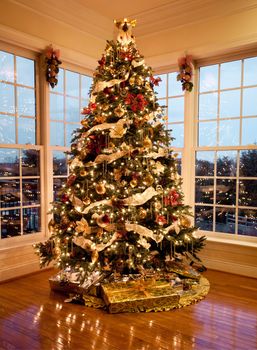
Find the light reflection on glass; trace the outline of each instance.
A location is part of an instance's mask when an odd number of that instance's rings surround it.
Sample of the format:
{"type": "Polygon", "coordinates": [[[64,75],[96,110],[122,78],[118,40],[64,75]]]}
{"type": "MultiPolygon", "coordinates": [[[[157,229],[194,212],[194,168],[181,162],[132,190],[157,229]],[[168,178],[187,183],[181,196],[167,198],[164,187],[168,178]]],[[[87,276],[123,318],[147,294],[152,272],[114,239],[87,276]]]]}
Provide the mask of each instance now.
{"type": "Polygon", "coordinates": [[[257,237],[257,210],[251,209],[239,209],[238,214],[238,234],[241,235],[253,236],[257,237]]]}
{"type": "Polygon", "coordinates": [[[39,159],[40,154],[38,150],[30,149],[24,150],[26,149],[22,150],[22,175],[25,176],[39,176],[40,174],[40,157],[39,159]]]}
{"type": "Polygon", "coordinates": [[[217,204],[234,205],[236,204],[236,180],[224,179],[217,179],[216,182],[216,202],[217,204]]]}
{"type": "Polygon", "coordinates": [[[15,207],[20,206],[20,181],[18,180],[0,180],[0,207],[2,208],[15,207]]]}
{"type": "Polygon", "coordinates": [[[239,183],[239,205],[242,206],[248,206],[257,207],[257,180],[240,180],[239,183]]]}
{"type": "Polygon", "coordinates": [[[40,208],[35,208],[24,208],[23,211],[23,233],[26,234],[30,234],[35,233],[40,231],[40,208]]]}
{"type": "Polygon", "coordinates": [[[28,116],[35,117],[35,93],[34,89],[31,89],[23,87],[17,87],[18,103],[18,115],[21,116],[28,116]]]}
{"type": "Polygon", "coordinates": [[[19,236],[21,233],[20,211],[21,210],[16,209],[14,210],[8,210],[0,211],[1,227],[1,237],[2,239],[17,236],[19,236]]]}
{"type": "Polygon", "coordinates": [[[5,144],[12,144],[16,143],[16,132],[15,128],[16,118],[12,116],[6,116],[0,115],[0,143],[5,144]]]}
{"type": "Polygon", "coordinates": [[[235,88],[240,86],[241,84],[241,59],[237,61],[227,62],[220,65],[220,87],[221,89],[230,88],[235,88]]]}
{"type": "Polygon", "coordinates": [[[240,171],[239,175],[243,177],[257,177],[257,150],[255,149],[251,149],[253,150],[246,150],[240,151],[240,171]]]}
{"type": "Polygon", "coordinates": [[[205,206],[195,206],[195,222],[196,226],[203,230],[209,231],[213,231],[213,207],[205,206]]]}
{"type": "Polygon", "coordinates": [[[239,117],[240,115],[240,90],[234,90],[230,91],[226,91],[220,92],[220,118],[235,117],[239,117]]]}
{"type": "Polygon", "coordinates": [[[218,65],[210,65],[212,66],[202,67],[200,69],[200,92],[204,92],[218,89],[218,65]]]}
{"type": "Polygon", "coordinates": [[[195,193],[195,202],[198,203],[213,203],[214,187],[214,180],[212,179],[206,179],[198,178],[197,180],[196,178],[195,193]]]}
{"type": "Polygon", "coordinates": [[[35,135],[36,137],[35,128],[35,119],[27,118],[21,118],[21,116],[18,120],[18,143],[21,144],[35,144],[35,135]]]}
{"type": "Polygon", "coordinates": [[[199,119],[205,120],[206,119],[215,119],[217,118],[218,108],[218,94],[216,93],[209,93],[207,94],[203,94],[199,96],[199,119]]]}
{"type": "Polygon", "coordinates": [[[39,204],[40,200],[40,184],[39,179],[23,179],[22,182],[22,186],[23,198],[22,196],[23,205],[32,205],[39,204]]]}
{"type": "Polygon", "coordinates": [[[14,82],[14,55],[3,51],[0,51],[0,80],[2,80],[10,82],[14,82]]]}
{"type": "Polygon", "coordinates": [[[14,86],[12,85],[0,82],[0,112],[14,114],[15,112],[14,92],[14,86]]]}
{"type": "Polygon", "coordinates": [[[19,176],[19,150],[15,149],[2,148],[1,150],[0,148],[0,176],[19,176]]]}
{"type": "Polygon", "coordinates": [[[201,152],[196,152],[196,162],[195,175],[198,176],[213,176],[214,174],[214,157],[215,153],[212,151],[199,151],[201,152]]]}
{"type": "Polygon", "coordinates": [[[220,207],[216,208],[216,218],[215,231],[218,232],[231,233],[235,233],[236,221],[235,209],[229,208],[223,208],[220,207]]]}
{"type": "Polygon", "coordinates": [[[218,151],[217,154],[217,175],[220,176],[236,176],[237,162],[237,152],[235,151],[218,151]]]}
{"type": "Polygon", "coordinates": [[[17,82],[18,84],[34,87],[34,80],[35,82],[34,75],[34,62],[33,60],[22,57],[16,56],[16,66],[17,78],[16,76],[17,82]]]}

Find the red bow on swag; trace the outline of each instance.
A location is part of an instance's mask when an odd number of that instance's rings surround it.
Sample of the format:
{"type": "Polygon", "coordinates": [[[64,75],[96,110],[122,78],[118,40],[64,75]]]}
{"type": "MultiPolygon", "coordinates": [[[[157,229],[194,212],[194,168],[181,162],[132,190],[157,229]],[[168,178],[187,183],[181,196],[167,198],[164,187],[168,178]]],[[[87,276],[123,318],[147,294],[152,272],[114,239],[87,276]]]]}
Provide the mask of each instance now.
{"type": "Polygon", "coordinates": [[[97,107],[96,103],[89,103],[88,107],[84,107],[81,113],[83,115],[87,115],[93,113],[97,107]]]}
{"type": "Polygon", "coordinates": [[[130,106],[133,112],[142,111],[147,104],[147,102],[142,94],[137,94],[129,93],[126,98],[125,100],[125,104],[130,106]]]}
{"type": "Polygon", "coordinates": [[[175,191],[177,190],[170,190],[167,196],[164,196],[164,202],[165,206],[176,206],[180,204],[180,194],[175,191]]]}

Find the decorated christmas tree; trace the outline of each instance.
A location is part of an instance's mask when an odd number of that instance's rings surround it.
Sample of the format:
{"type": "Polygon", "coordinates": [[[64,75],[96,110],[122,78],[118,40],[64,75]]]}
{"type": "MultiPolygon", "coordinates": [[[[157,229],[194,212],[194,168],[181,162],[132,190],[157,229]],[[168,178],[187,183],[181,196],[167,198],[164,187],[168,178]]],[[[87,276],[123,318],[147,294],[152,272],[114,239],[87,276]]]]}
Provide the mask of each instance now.
{"type": "Polygon", "coordinates": [[[152,69],[145,64],[145,60],[136,47],[134,38],[131,31],[136,22],[125,20],[117,21],[118,35],[117,41],[108,41],[105,51],[94,74],[90,95],[90,104],[81,112],[84,116],[81,128],[76,131],[71,148],[69,160],[69,169],[70,173],[59,199],[53,203],[52,218],[49,224],[50,236],[47,241],[36,245],[42,267],[54,260],[61,271],[72,271],[70,276],[81,284],[94,280],[95,276],[109,276],[114,275],[122,280],[124,276],[143,276],[170,271],[170,267],[184,265],[187,261],[188,266],[198,260],[197,253],[203,246],[205,237],[198,237],[194,234],[197,229],[191,225],[191,215],[190,207],[184,204],[180,177],[177,171],[175,156],[171,148],[171,134],[165,129],[163,109],[158,102],[154,88],[161,80],[153,76],[152,69]]]}

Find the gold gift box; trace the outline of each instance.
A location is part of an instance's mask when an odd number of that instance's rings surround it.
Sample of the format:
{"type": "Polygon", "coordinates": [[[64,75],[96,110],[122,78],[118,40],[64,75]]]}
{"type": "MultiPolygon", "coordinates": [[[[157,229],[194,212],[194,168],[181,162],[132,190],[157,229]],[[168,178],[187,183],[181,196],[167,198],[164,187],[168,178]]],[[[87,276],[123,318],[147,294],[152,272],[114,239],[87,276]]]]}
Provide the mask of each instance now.
{"type": "Polygon", "coordinates": [[[104,284],[101,285],[102,289],[102,296],[110,313],[133,312],[137,312],[146,311],[144,312],[154,311],[169,310],[178,307],[180,296],[171,286],[170,284],[165,281],[152,281],[136,280],[138,281],[119,282],[104,284]]]}

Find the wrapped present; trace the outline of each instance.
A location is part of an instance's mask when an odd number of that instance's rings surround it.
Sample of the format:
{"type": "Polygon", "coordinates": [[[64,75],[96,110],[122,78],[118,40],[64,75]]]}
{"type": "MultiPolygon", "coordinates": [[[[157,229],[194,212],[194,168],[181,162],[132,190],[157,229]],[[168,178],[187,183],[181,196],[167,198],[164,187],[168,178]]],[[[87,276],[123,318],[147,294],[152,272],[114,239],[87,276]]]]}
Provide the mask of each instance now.
{"type": "Polygon", "coordinates": [[[153,279],[146,281],[141,279],[135,281],[121,282],[102,284],[102,296],[107,306],[110,313],[133,312],[147,311],[145,312],[154,311],[169,310],[177,307],[179,302],[180,297],[167,281],[157,281],[153,279]]]}
{"type": "Polygon", "coordinates": [[[166,263],[166,267],[169,272],[174,272],[180,276],[194,279],[199,280],[201,276],[199,272],[189,265],[181,262],[170,261],[166,263]]]}

